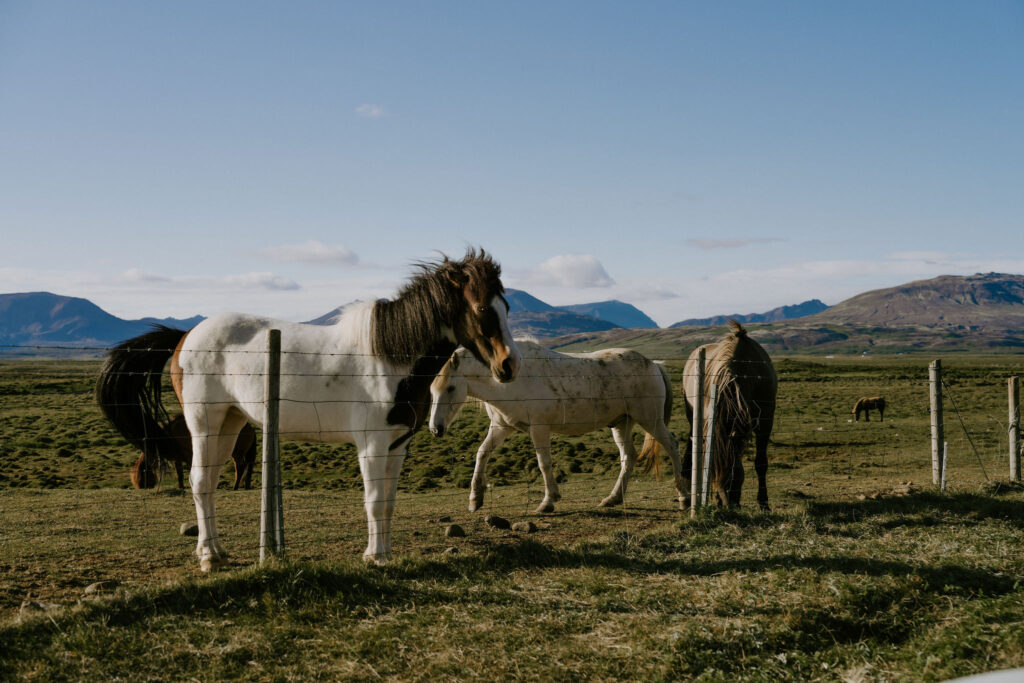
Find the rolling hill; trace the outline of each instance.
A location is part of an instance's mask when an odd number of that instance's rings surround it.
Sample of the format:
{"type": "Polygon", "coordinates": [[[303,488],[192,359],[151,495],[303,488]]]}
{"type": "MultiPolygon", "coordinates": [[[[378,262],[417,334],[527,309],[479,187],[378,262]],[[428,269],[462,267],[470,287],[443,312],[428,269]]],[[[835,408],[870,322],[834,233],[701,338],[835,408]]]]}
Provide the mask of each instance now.
{"type": "MultiPolygon", "coordinates": [[[[850,298],[820,313],[787,321],[748,324],[749,333],[770,351],[813,353],[891,353],[915,351],[951,351],[1024,352],[1024,275],[989,273],[970,276],[943,276],[867,292],[850,298]]],[[[548,346],[566,351],[583,351],[614,346],[630,347],[657,358],[685,358],[694,347],[718,339],[725,331],[724,327],[687,327],[656,330],[615,330],[603,332],[569,335],[544,341],[548,346]]]]}
{"type": "MultiPolygon", "coordinates": [[[[47,292],[0,294],[0,345],[11,347],[37,346],[42,347],[64,346],[77,348],[110,346],[145,332],[155,323],[187,329],[204,319],[201,315],[182,320],[173,318],[144,318],[136,320],[126,320],[110,314],[86,299],[59,295],[47,292]]],[[[14,353],[18,349],[9,349],[7,353],[14,353]]]]}

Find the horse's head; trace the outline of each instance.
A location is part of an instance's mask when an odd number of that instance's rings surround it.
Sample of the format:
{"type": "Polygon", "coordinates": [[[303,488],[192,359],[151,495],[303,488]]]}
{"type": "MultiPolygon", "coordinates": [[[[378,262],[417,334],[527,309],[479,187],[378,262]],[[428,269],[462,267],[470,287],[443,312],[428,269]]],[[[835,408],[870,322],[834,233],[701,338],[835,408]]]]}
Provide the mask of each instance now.
{"type": "Polygon", "coordinates": [[[457,351],[442,368],[431,385],[431,407],[429,419],[429,429],[434,436],[441,437],[466,401],[468,387],[466,380],[458,370],[461,352],[457,351]]]}
{"type": "Polygon", "coordinates": [[[508,305],[500,278],[500,266],[482,250],[478,252],[471,249],[462,261],[445,261],[439,268],[439,273],[444,276],[457,293],[457,307],[452,320],[453,331],[457,342],[466,348],[478,360],[486,366],[497,381],[505,383],[514,380],[521,364],[521,356],[512,338],[508,325],[508,305]]]}

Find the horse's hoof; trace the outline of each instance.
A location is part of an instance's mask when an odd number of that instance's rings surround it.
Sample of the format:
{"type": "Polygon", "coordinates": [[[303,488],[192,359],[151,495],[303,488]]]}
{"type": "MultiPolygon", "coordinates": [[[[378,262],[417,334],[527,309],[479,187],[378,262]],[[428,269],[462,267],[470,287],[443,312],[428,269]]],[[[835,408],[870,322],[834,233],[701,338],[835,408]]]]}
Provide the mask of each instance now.
{"type": "Polygon", "coordinates": [[[223,558],[212,556],[201,558],[200,563],[200,568],[201,572],[208,574],[220,569],[224,563],[223,558]]]}
{"type": "Polygon", "coordinates": [[[390,559],[390,553],[383,553],[379,554],[364,554],[363,557],[364,563],[370,566],[374,566],[381,567],[386,565],[390,559]]]}
{"type": "Polygon", "coordinates": [[[622,502],[622,498],[618,497],[609,496],[601,501],[599,504],[600,507],[611,507],[620,505],[622,502]]]}
{"type": "Polygon", "coordinates": [[[535,513],[537,514],[550,513],[554,512],[555,508],[554,502],[550,501],[546,501],[548,502],[543,502],[536,508],[535,513]]]}
{"type": "Polygon", "coordinates": [[[471,498],[469,502],[468,509],[470,512],[474,512],[480,509],[483,505],[483,498],[475,499],[471,498]]]}

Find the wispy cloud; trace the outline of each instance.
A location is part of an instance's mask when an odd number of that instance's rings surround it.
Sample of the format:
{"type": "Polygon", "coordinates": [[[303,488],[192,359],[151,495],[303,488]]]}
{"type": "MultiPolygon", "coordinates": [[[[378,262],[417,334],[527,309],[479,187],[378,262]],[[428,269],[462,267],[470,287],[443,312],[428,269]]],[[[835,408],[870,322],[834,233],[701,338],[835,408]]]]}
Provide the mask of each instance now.
{"type": "Polygon", "coordinates": [[[377,119],[387,117],[388,113],[385,108],[379,105],[366,103],[368,104],[360,104],[355,110],[356,114],[361,117],[377,119]]]}
{"type": "Polygon", "coordinates": [[[530,273],[529,279],[535,284],[573,288],[609,287],[615,284],[614,280],[610,277],[601,263],[595,256],[584,254],[569,254],[556,256],[545,261],[530,273]]]}
{"type": "Polygon", "coordinates": [[[359,264],[359,256],[354,251],[339,245],[328,245],[316,240],[310,240],[303,243],[271,247],[263,249],[260,253],[279,262],[302,263],[314,265],[329,266],[339,265],[344,266],[353,266],[359,264]]]}
{"type": "Polygon", "coordinates": [[[254,272],[243,274],[226,276],[222,279],[223,283],[229,286],[251,289],[263,289],[279,291],[294,290],[300,289],[300,285],[291,279],[264,272],[254,272]]]}
{"type": "Polygon", "coordinates": [[[782,239],[769,237],[770,238],[693,238],[685,241],[689,245],[703,250],[740,248],[754,244],[761,244],[779,242],[783,241],[782,239]]]}
{"type": "Polygon", "coordinates": [[[148,272],[137,268],[133,268],[122,273],[122,278],[127,281],[142,283],[157,283],[170,282],[171,278],[161,275],[148,272]]]}

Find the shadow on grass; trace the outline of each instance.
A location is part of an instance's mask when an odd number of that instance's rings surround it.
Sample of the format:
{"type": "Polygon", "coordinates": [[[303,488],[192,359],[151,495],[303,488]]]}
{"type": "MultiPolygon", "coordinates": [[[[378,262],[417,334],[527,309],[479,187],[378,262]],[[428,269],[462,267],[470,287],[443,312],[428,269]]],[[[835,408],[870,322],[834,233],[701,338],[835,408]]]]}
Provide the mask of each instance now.
{"type": "Polygon", "coordinates": [[[944,494],[937,492],[926,491],[904,496],[884,496],[875,500],[834,502],[808,502],[805,509],[808,515],[819,520],[834,523],[855,523],[878,517],[896,515],[902,517],[884,522],[883,526],[891,528],[905,526],[930,526],[941,523],[949,525],[948,515],[960,516],[965,524],[972,524],[988,519],[998,519],[1008,523],[1018,529],[1024,529],[1024,506],[1019,501],[1000,499],[992,496],[973,493],[944,494]],[[940,521],[936,515],[947,515],[940,521]],[[917,519],[906,519],[916,515],[917,519]]]}

